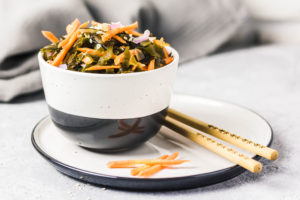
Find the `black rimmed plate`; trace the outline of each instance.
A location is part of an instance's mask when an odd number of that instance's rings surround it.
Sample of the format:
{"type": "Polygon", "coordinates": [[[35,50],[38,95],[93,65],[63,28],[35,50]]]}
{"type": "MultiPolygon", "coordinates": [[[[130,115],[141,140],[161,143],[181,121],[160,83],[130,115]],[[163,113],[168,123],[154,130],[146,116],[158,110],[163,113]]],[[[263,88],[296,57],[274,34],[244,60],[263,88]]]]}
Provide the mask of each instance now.
{"type": "MultiPolygon", "coordinates": [[[[75,145],[59,133],[57,131],[50,118],[46,117],[39,122],[35,127],[32,133],[32,142],[36,150],[53,165],[59,171],[69,176],[84,181],[105,186],[123,189],[138,190],[171,190],[197,187],[209,185],[225,181],[238,175],[245,171],[244,169],[203,148],[197,144],[170,130],[164,127],[160,131],[157,135],[144,144],[132,150],[119,153],[99,153],[90,151],[75,145]],[[155,158],[163,154],[170,154],[176,152],[180,152],[180,158],[192,161],[170,169],[166,169],[161,171],[150,178],[138,178],[130,175],[130,169],[110,169],[106,167],[106,162],[114,160],[155,158]]],[[[255,113],[245,108],[232,104],[204,98],[182,95],[174,95],[172,99],[170,107],[235,133],[264,145],[269,146],[272,140],[272,130],[269,124],[261,117],[255,113]]],[[[234,147],[249,157],[260,158],[253,154],[234,147]]]]}

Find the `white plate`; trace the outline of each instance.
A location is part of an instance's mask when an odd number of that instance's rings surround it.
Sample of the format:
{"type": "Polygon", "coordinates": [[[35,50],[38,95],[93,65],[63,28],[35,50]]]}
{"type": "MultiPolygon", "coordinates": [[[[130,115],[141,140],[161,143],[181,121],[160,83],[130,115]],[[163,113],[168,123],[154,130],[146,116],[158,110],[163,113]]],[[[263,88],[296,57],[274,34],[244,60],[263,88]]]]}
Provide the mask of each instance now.
{"type": "MultiPolygon", "coordinates": [[[[143,145],[127,152],[105,154],[90,151],[75,145],[58,132],[48,116],[40,121],[34,129],[32,136],[32,141],[36,149],[60,171],[73,177],[81,179],[88,182],[114,187],[130,189],[142,189],[146,190],[171,189],[187,188],[208,185],[223,181],[238,175],[245,170],[233,163],[205,149],[199,145],[168,129],[163,127],[158,134],[143,145]],[[176,152],[180,152],[180,158],[192,161],[170,169],[166,169],[161,171],[150,178],[137,178],[130,175],[130,169],[110,169],[106,167],[106,162],[114,160],[155,158],[163,154],[170,154],[176,152]]],[[[255,113],[237,105],[209,99],[198,97],[182,95],[174,95],[172,99],[170,107],[214,125],[266,146],[269,146],[272,140],[272,130],[268,123],[261,117],[255,113]]],[[[237,150],[250,157],[254,157],[256,155],[234,147],[237,150]]]]}

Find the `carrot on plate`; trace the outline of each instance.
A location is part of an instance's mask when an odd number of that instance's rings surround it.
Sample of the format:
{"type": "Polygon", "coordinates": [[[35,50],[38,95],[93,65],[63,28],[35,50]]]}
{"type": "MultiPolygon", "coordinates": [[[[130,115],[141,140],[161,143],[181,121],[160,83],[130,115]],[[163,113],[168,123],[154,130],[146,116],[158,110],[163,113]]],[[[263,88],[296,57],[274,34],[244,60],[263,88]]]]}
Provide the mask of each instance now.
{"type": "MultiPolygon", "coordinates": [[[[158,165],[155,165],[151,166],[147,168],[142,169],[138,174],[138,176],[147,177],[151,176],[163,169],[167,167],[168,166],[158,165]]],[[[179,154],[180,153],[176,152],[171,155],[170,155],[166,158],[164,159],[169,160],[173,160],[177,158],[179,154]]]]}
{"type": "MultiPolygon", "coordinates": [[[[134,175],[138,175],[141,171],[150,167],[152,166],[150,165],[143,165],[139,167],[137,167],[131,170],[131,175],[136,176],[134,175]]],[[[167,155],[163,155],[157,158],[158,159],[165,159],[169,156],[167,155]]]]}
{"type": "Polygon", "coordinates": [[[144,160],[132,160],[114,161],[108,162],[107,165],[110,168],[127,168],[132,167],[139,164],[155,165],[157,164],[169,166],[167,165],[177,165],[181,164],[185,162],[188,162],[188,160],[172,160],[154,159],[146,159],[144,160]]]}
{"type": "Polygon", "coordinates": [[[53,43],[55,43],[59,41],[57,38],[52,32],[48,31],[41,31],[44,37],[53,43]]]}

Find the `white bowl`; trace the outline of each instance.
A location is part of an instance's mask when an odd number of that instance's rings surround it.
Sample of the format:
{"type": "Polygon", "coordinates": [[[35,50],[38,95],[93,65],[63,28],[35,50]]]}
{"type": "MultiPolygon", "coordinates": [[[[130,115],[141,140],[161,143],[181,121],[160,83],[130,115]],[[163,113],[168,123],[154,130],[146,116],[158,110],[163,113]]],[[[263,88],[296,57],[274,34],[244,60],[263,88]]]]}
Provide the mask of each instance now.
{"type": "Polygon", "coordinates": [[[169,47],[167,51],[171,51],[174,58],[173,62],[161,68],[150,71],[121,74],[100,74],[79,72],[61,69],[48,64],[43,58],[41,53],[38,54],[39,63],[45,95],[49,110],[52,120],[62,133],[77,144],[84,147],[106,151],[116,151],[130,148],[133,144],[137,145],[143,143],[158,132],[160,125],[153,118],[154,115],[166,113],[166,109],[169,105],[172,89],[178,66],[179,56],[176,50],[169,47]],[[137,130],[133,131],[127,130],[127,135],[117,137],[113,137],[126,128],[131,127],[138,122],[137,130]]]}

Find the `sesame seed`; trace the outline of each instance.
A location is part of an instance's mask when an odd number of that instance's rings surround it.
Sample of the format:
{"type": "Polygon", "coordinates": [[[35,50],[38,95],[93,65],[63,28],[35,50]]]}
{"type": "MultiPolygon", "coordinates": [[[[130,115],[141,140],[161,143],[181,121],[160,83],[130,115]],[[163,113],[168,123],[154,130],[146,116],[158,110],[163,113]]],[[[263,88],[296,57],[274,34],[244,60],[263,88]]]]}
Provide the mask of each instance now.
{"type": "Polygon", "coordinates": [[[96,49],[100,49],[101,48],[101,44],[96,44],[96,49]]]}

